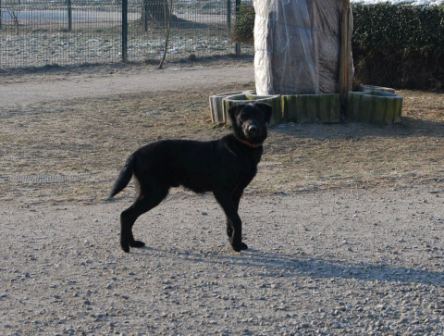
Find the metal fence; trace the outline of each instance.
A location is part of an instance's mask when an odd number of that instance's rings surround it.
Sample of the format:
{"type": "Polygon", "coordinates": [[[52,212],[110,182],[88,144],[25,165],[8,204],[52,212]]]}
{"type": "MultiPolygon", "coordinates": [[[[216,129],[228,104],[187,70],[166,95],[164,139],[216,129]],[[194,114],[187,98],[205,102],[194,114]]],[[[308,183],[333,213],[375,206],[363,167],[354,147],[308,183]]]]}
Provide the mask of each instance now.
{"type": "MultiPolygon", "coordinates": [[[[225,55],[241,52],[232,41],[230,35],[241,0],[174,0],[171,9],[169,0],[0,0],[0,70],[49,65],[87,64],[108,63],[126,61],[132,62],[159,61],[165,49],[165,39],[168,21],[170,25],[170,40],[167,50],[167,59],[173,60],[207,56],[225,55]]],[[[245,47],[242,53],[251,53],[251,48],[245,47]]]]}

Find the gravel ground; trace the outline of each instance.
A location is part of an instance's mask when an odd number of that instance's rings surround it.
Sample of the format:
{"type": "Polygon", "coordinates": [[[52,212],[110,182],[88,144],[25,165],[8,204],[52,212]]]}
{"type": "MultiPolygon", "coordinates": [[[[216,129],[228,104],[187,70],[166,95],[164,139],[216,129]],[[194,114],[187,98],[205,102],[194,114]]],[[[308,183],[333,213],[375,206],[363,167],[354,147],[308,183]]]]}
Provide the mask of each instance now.
{"type": "Polygon", "coordinates": [[[224,237],[224,216],[212,197],[195,195],[182,191],[175,192],[163,203],[136,223],[135,234],[147,243],[147,248],[124,254],[118,247],[118,215],[132,200],[126,196],[114,202],[89,205],[28,206],[11,202],[0,205],[3,220],[0,229],[3,242],[0,248],[0,335],[79,335],[83,334],[110,335],[364,335],[442,335],[444,331],[444,241],[444,190],[424,187],[405,189],[344,190],[272,195],[265,197],[248,194],[240,204],[249,250],[238,254],[231,251],[224,237]]]}
{"type": "Polygon", "coordinates": [[[73,75],[58,73],[9,76],[2,77],[0,119],[0,211],[2,215],[0,257],[0,335],[274,335],[442,335],[444,331],[444,165],[444,94],[402,90],[405,101],[403,123],[396,127],[379,128],[356,124],[334,125],[305,125],[285,124],[271,130],[257,177],[249,187],[241,205],[245,239],[251,249],[239,254],[231,251],[224,236],[224,216],[212,197],[195,195],[179,189],[157,208],[139,219],[135,227],[135,235],[147,243],[147,248],[123,255],[118,246],[119,214],[132,201],[133,185],[111,203],[102,202],[127,154],[142,144],[162,138],[213,139],[229,131],[211,126],[208,113],[208,94],[248,89],[248,71],[244,73],[245,81],[234,84],[220,73],[241,73],[237,64],[227,68],[215,67],[205,76],[190,76],[191,71],[166,71],[163,79],[138,67],[119,69],[104,67],[98,75],[95,68],[84,69],[73,75]],[[160,88],[141,82],[139,90],[129,85],[122,95],[103,97],[103,85],[111,90],[111,82],[135,81],[135,75],[145,75],[160,88]],[[182,90],[176,85],[188,73],[188,81],[182,90]],[[11,93],[21,87],[22,98],[11,93]],[[164,91],[168,83],[177,91],[164,91]],[[85,87],[96,95],[85,95],[85,87]]]}

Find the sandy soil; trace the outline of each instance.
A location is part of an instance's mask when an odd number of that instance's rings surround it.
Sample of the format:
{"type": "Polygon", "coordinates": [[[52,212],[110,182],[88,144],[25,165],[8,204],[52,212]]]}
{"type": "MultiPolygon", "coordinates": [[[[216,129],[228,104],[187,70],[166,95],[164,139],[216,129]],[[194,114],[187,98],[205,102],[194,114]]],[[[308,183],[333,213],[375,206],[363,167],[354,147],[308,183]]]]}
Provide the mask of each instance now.
{"type": "MultiPolygon", "coordinates": [[[[112,203],[103,202],[126,156],[141,144],[161,138],[213,139],[229,132],[224,128],[215,128],[209,123],[208,94],[251,88],[252,83],[206,82],[199,79],[187,81],[185,89],[175,88],[169,91],[141,89],[114,96],[59,96],[59,100],[41,98],[18,105],[1,98],[0,123],[0,212],[2,216],[0,256],[0,335],[79,335],[83,334],[164,335],[442,335],[444,331],[444,206],[444,94],[405,91],[404,122],[396,127],[379,128],[357,124],[339,125],[282,125],[271,130],[258,175],[242,199],[240,214],[244,221],[246,241],[252,249],[238,254],[230,250],[224,236],[224,216],[211,196],[198,196],[179,189],[173,191],[167,200],[136,223],[135,235],[147,243],[147,248],[124,254],[118,248],[118,215],[131,202],[134,192],[132,185],[112,203]]],[[[29,85],[40,81],[42,87],[50,87],[56,81],[70,81],[76,76],[108,79],[105,73],[32,74],[29,85]]],[[[1,90],[8,90],[21,82],[26,88],[27,76],[15,76],[2,83],[1,90]]],[[[119,77],[130,77],[137,70],[115,70],[119,77]]],[[[229,67],[213,71],[227,73],[238,70],[229,67]]]]}

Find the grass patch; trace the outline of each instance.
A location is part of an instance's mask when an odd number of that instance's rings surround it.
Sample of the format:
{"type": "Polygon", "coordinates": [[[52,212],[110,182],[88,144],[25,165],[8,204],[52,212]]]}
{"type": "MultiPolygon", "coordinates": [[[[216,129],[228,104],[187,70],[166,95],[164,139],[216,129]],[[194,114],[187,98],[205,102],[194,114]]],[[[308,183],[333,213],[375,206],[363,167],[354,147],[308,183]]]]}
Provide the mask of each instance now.
{"type": "MultiPolygon", "coordinates": [[[[216,139],[230,131],[224,128],[215,128],[211,125],[208,106],[208,96],[215,93],[247,89],[251,86],[228,86],[200,91],[168,92],[54,102],[11,109],[2,114],[0,128],[0,138],[2,142],[0,168],[0,201],[25,199],[29,202],[64,201],[94,202],[107,196],[113,181],[129,153],[147,142],[169,138],[216,139]],[[26,176],[66,176],[66,179],[54,178],[25,178],[26,176]]],[[[444,94],[413,91],[401,91],[405,98],[403,123],[399,126],[382,128],[358,124],[334,125],[305,125],[285,124],[272,129],[266,143],[264,156],[257,177],[246,191],[257,193],[292,192],[340,188],[402,187],[414,184],[442,184],[444,180],[444,94]]]]}

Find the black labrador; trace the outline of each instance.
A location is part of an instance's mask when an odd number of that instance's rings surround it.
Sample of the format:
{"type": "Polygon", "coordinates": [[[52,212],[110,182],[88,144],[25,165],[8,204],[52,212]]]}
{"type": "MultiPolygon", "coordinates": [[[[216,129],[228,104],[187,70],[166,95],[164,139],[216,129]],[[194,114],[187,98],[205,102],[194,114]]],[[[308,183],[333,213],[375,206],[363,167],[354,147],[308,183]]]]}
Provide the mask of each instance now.
{"type": "Polygon", "coordinates": [[[270,120],[272,109],[269,105],[261,103],[251,103],[244,105],[232,107],[229,111],[233,133],[225,136],[219,140],[204,142],[187,140],[163,140],[141,147],[129,157],[111,191],[110,199],[126,187],[133,175],[138,187],[138,195],[136,201],[127,209],[121,213],[121,233],[120,242],[123,250],[128,253],[130,247],[138,248],[144,246],[143,242],[134,240],[132,227],[138,217],[158,205],[167,195],[170,187],[182,186],[198,193],[213,192],[216,199],[223,209],[227,218],[227,232],[232,248],[236,251],[247,249],[247,245],[242,242],[242,223],[237,211],[243,191],[255,176],[263,151],[262,145],[267,136],[267,124],[270,120]]]}

